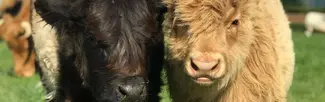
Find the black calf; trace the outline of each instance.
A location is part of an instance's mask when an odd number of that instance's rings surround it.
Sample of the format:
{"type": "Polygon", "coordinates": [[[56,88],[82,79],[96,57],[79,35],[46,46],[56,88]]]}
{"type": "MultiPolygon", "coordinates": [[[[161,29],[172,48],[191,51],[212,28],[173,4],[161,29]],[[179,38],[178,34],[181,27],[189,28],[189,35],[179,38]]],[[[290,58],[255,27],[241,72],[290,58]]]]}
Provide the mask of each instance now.
{"type": "Polygon", "coordinates": [[[161,29],[162,13],[167,10],[155,0],[35,0],[35,9],[48,24],[54,27],[58,34],[60,62],[60,77],[58,93],[53,101],[60,101],[69,100],[73,102],[99,102],[134,101],[148,101],[153,102],[159,100],[158,95],[160,88],[160,72],[163,64],[164,50],[163,36],[161,29]]]}

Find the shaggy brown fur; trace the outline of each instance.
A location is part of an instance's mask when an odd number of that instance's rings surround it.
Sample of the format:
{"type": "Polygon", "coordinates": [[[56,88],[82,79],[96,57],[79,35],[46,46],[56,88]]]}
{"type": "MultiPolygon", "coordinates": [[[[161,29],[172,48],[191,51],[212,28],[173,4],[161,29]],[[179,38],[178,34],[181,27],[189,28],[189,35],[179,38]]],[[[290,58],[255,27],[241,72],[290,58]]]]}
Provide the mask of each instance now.
{"type": "Polygon", "coordinates": [[[168,11],[164,25],[165,32],[168,45],[168,81],[172,98],[176,102],[268,102],[285,102],[287,92],[290,87],[293,74],[294,64],[294,55],[292,39],[288,21],[286,17],[280,0],[167,0],[163,1],[168,5],[168,11]],[[211,56],[222,55],[225,60],[221,63],[226,66],[217,73],[208,73],[210,77],[217,78],[212,85],[201,85],[194,82],[188,72],[191,55],[198,55],[198,52],[206,53],[211,56]]]}
{"type": "MultiPolygon", "coordinates": [[[[31,26],[29,22],[30,22],[30,11],[29,13],[30,7],[30,0],[24,0],[19,10],[16,15],[11,14],[6,12],[3,16],[3,19],[1,19],[0,32],[0,38],[1,38],[7,43],[10,50],[12,54],[14,61],[14,70],[17,75],[23,77],[29,77],[34,75],[35,71],[35,63],[34,65],[35,59],[35,54],[33,50],[31,50],[31,48],[29,40],[31,41],[30,34],[31,36],[31,26]]],[[[7,6],[3,5],[1,6],[4,7],[11,7],[9,3],[7,6]]],[[[8,0],[4,0],[5,4],[9,2],[8,0]]]]}

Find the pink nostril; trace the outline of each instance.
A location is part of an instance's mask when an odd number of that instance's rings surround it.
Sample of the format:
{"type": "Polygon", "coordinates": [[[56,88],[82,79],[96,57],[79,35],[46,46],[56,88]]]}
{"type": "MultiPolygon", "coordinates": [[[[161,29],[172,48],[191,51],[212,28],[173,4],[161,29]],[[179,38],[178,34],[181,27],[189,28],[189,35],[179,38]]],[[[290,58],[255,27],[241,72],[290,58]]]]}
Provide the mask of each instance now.
{"type": "Polygon", "coordinates": [[[218,64],[219,64],[220,60],[217,60],[203,61],[195,59],[192,59],[191,62],[191,66],[194,70],[198,71],[199,70],[206,71],[215,70],[213,69],[217,68],[218,64]]]}

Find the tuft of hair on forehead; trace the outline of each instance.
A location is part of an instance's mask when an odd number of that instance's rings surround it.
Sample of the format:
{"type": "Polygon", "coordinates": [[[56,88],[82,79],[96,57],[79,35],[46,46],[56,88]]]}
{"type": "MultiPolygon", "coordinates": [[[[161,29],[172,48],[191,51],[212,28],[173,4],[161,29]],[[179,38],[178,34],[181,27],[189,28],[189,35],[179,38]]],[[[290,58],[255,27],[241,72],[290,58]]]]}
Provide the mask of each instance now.
{"type": "MultiPolygon", "coordinates": [[[[200,12],[198,11],[204,12],[211,11],[211,10],[221,16],[225,14],[226,10],[232,7],[237,7],[237,0],[166,0],[163,2],[167,4],[169,8],[172,8],[174,5],[176,9],[175,12],[180,11],[187,12],[182,9],[186,9],[188,13],[189,12],[194,12],[192,11],[200,12]],[[202,10],[208,10],[206,11],[200,11],[202,10]],[[179,9],[181,10],[176,10],[179,9]]],[[[194,14],[197,15],[199,14],[194,14]]]]}
{"type": "Polygon", "coordinates": [[[236,13],[240,13],[241,9],[246,9],[246,2],[249,0],[196,0],[165,0],[164,3],[166,3],[168,8],[169,8],[169,13],[172,14],[173,18],[175,18],[181,21],[180,23],[184,25],[190,25],[192,26],[187,30],[192,33],[200,33],[204,31],[210,32],[214,30],[214,28],[215,28],[221,25],[231,18],[235,18],[233,17],[236,13]],[[207,29],[210,28],[212,29],[207,29]]]}
{"type": "Polygon", "coordinates": [[[86,15],[87,23],[87,24],[91,25],[89,29],[89,31],[104,40],[109,39],[115,37],[119,37],[124,36],[131,37],[138,41],[144,41],[141,39],[145,39],[150,38],[151,34],[146,34],[155,32],[155,29],[151,29],[155,24],[155,16],[152,10],[154,9],[153,6],[148,5],[148,0],[137,0],[133,1],[123,0],[115,0],[111,1],[103,0],[93,0],[95,1],[90,4],[90,8],[88,11],[88,15],[86,15]]]}
{"type": "Polygon", "coordinates": [[[192,28],[188,31],[194,33],[199,33],[205,30],[201,28],[209,28],[205,26],[217,25],[216,20],[219,21],[221,20],[223,16],[227,14],[228,8],[232,8],[230,1],[231,0],[174,0],[176,1],[170,0],[168,0],[164,2],[167,3],[168,7],[174,7],[175,18],[176,17],[180,20],[184,22],[181,22],[186,24],[184,25],[197,25],[197,27],[190,27],[192,28]],[[192,24],[187,24],[190,22],[192,24]]]}
{"type": "Polygon", "coordinates": [[[155,17],[155,5],[152,5],[152,1],[148,0],[116,0],[112,1],[102,0],[94,0],[89,6],[88,15],[86,15],[86,22],[89,26],[88,30],[92,36],[94,36],[104,44],[107,46],[107,50],[109,58],[109,68],[127,74],[133,73],[134,74],[142,73],[145,67],[146,59],[146,48],[148,43],[150,43],[157,29],[155,17]]]}

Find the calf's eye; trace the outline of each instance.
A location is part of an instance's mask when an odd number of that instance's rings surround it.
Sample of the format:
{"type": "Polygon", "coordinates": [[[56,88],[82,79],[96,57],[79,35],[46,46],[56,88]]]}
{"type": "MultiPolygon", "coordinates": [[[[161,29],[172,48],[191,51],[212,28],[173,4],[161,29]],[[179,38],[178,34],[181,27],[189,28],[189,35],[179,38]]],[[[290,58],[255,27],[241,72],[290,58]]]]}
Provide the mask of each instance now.
{"type": "Polygon", "coordinates": [[[237,19],[233,21],[232,24],[232,25],[236,25],[236,27],[239,23],[238,19],[237,19]]]}

